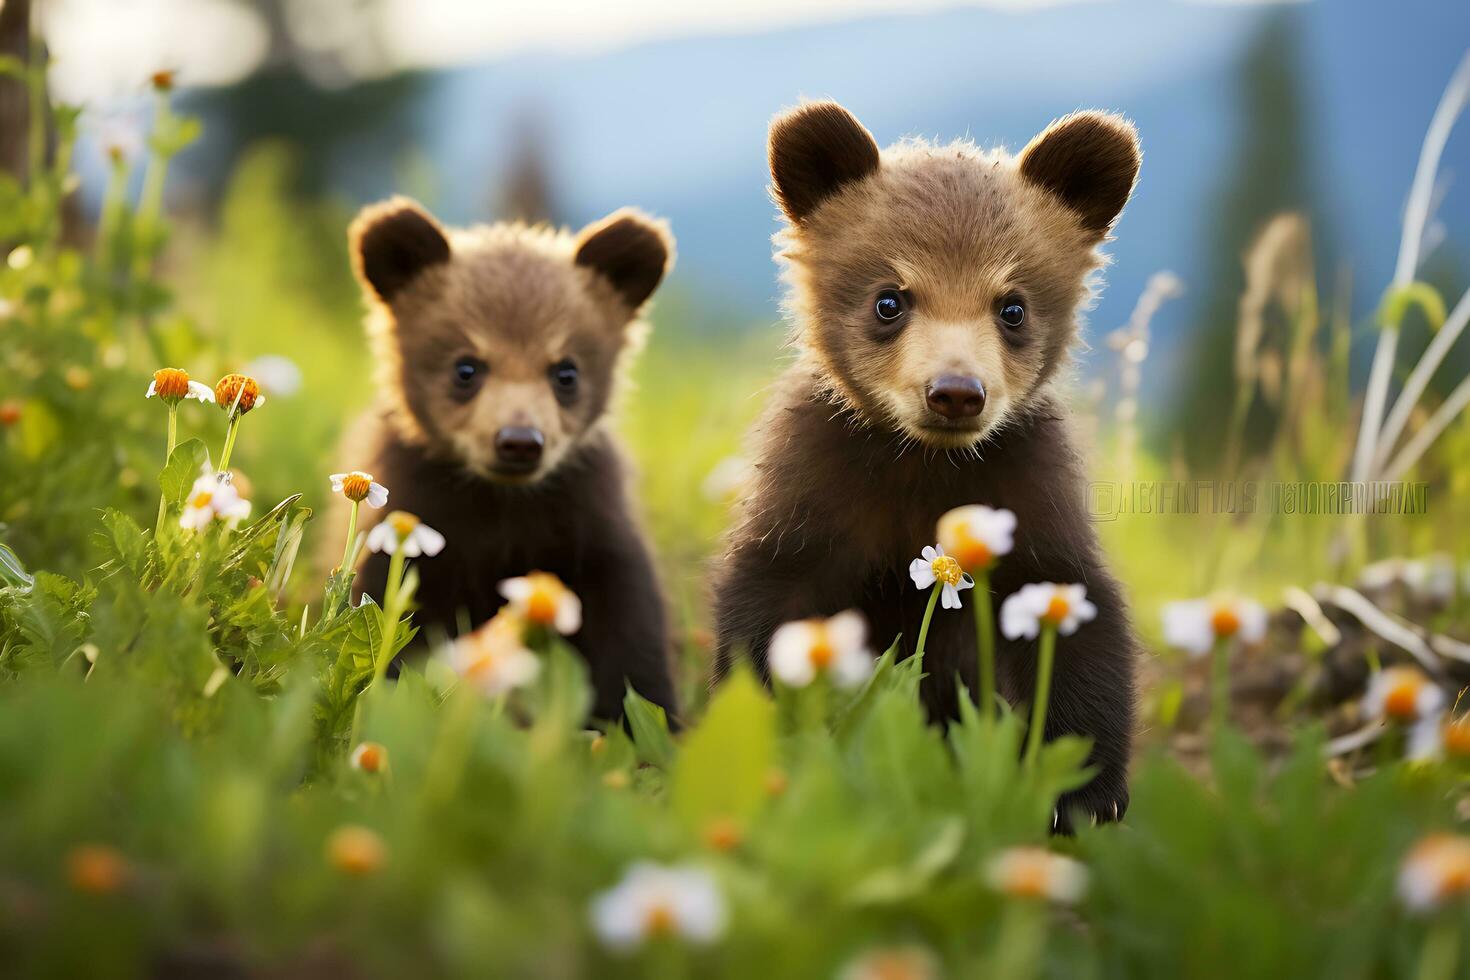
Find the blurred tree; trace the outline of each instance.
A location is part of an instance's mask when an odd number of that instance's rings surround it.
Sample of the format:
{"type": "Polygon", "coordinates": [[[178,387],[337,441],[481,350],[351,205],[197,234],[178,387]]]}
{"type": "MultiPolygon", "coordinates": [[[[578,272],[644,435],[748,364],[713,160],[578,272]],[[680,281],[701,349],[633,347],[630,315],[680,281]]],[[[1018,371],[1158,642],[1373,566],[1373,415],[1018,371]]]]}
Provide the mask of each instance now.
{"type": "Polygon", "coordinates": [[[499,217],[531,223],[544,222],[555,223],[558,219],[552,197],[544,126],[539,121],[539,115],[531,111],[525,111],[518,121],[514,140],[515,152],[499,188],[499,207],[495,210],[499,217]]]}
{"type": "MultiPolygon", "coordinates": [[[[1181,445],[1191,466],[1207,470],[1219,461],[1229,424],[1235,384],[1232,369],[1241,296],[1245,288],[1244,254],[1269,218],[1282,211],[1309,210],[1306,114],[1298,63],[1302,55],[1297,37],[1299,13],[1285,8],[1268,13],[1244,52],[1239,68],[1237,157],[1224,171],[1227,180],[1220,193],[1218,208],[1208,226],[1215,253],[1206,274],[1194,318],[1195,327],[1188,341],[1194,351],[1187,367],[1178,378],[1175,399],[1179,412],[1163,413],[1167,446],[1181,445]]],[[[1258,444],[1270,422],[1253,411],[1245,431],[1246,449],[1258,444]]],[[[1315,222],[1318,243],[1324,238],[1320,222],[1315,222]]]]}

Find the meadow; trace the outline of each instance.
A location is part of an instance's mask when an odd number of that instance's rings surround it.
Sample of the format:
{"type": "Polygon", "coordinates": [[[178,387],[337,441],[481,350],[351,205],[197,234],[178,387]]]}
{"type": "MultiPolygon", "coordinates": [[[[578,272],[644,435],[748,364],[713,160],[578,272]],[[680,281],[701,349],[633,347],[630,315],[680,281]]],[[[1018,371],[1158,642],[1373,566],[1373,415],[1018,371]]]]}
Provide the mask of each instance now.
{"type": "MultiPolygon", "coordinates": [[[[629,693],[626,726],[589,726],[586,671],[553,622],[530,621],[385,676],[388,660],[411,639],[416,557],[403,562],[384,605],[348,602],[347,581],[316,556],[361,546],[325,519],[335,474],[356,465],[340,434],[374,392],[342,235],[349,211],[328,201],[305,211],[283,193],[290,154],[267,145],[245,159],[212,228],[170,222],[162,204],[170,160],[199,134],[161,77],[146,152],[117,153],[97,226],[80,236],[66,219],[78,109],[54,107],[54,151],[36,114],[29,181],[0,177],[0,656],[0,960],[13,976],[280,975],[935,977],[1470,976],[1469,723],[1457,716],[1459,687],[1470,677],[1469,429],[1462,410],[1470,388],[1436,372],[1470,319],[1470,299],[1446,298],[1416,276],[1439,152],[1470,87],[1465,69],[1437,112],[1401,234],[1406,255],[1378,310],[1352,310],[1319,282],[1308,226],[1289,214],[1265,227],[1246,260],[1223,460],[1203,470],[1144,438],[1137,399],[1152,315],[1182,284],[1156,276],[1127,325],[1093,324],[1093,346],[1111,363],[1073,398],[1102,485],[1100,528],[1150,653],[1140,665],[1144,722],[1126,822],[1052,838],[1052,800],[1085,780],[1086,743],[1069,738],[1030,750],[1026,720],[1043,705],[969,711],[946,730],[926,723],[916,697],[922,660],[895,662],[882,636],[855,684],[823,675],[762,685],[742,671],[711,692],[705,568],[739,494],[741,437],[785,355],[776,325],[699,335],[700,296],[662,295],[617,423],[640,465],[639,487],[677,622],[686,726],[675,736],[658,709],[629,693]],[[1424,513],[1343,514],[1299,486],[1383,479],[1423,485],[1424,513]],[[200,504],[200,469],[237,470],[229,489],[200,504]],[[229,375],[258,375],[267,399],[252,408],[229,375]],[[1349,385],[1355,357],[1374,362],[1361,397],[1349,385]],[[207,402],[161,368],[184,368],[207,402]]],[[[0,62],[38,94],[42,66],[0,62]]],[[[1068,641],[1040,622],[1063,659],[1068,641]]]]}

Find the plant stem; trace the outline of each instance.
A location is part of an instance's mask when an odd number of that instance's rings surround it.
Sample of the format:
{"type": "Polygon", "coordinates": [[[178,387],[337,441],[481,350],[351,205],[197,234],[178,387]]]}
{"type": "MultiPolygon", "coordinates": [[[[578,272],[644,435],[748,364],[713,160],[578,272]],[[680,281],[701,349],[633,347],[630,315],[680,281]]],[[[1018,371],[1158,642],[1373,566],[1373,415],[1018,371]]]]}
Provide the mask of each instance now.
{"type": "Polygon", "coordinates": [[[458,684],[448,692],[446,710],[425,776],[421,798],[426,808],[451,801],[455,796],[467,758],[474,728],[477,693],[466,688],[458,684]]]}
{"type": "Polygon", "coordinates": [[[1043,623],[1038,646],[1038,661],[1035,688],[1035,700],[1028,729],[1025,757],[1025,763],[1028,768],[1034,768],[1043,742],[1046,717],[1049,701],[1056,640],[1056,626],[1049,623],[1043,623]]]}
{"type": "Polygon", "coordinates": [[[1045,939],[1046,909],[1037,899],[1009,898],[1002,912],[998,945],[990,975],[1018,980],[1028,980],[1036,974],[1045,939]]]}
{"type": "Polygon", "coordinates": [[[391,556],[384,597],[382,633],[383,637],[383,649],[375,656],[373,684],[381,680],[386,674],[393,653],[402,612],[401,589],[405,566],[404,552],[401,543],[391,556]]]}
{"type": "Polygon", "coordinates": [[[989,584],[988,571],[982,570],[972,574],[975,582],[973,608],[977,636],[979,691],[981,716],[988,727],[994,717],[996,688],[995,675],[994,632],[992,598],[989,584]]]}
{"type": "Polygon", "coordinates": [[[339,567],[339,571],[347,569],[352,557],[360,506],[360,501],[353,501],[351,507],[345,547],[342,561],[339,567]]]}
{"type": "Polygon", "coordinates": [[[922,663],[927,635],[935,608],[939,598],[942,585],[936,581],[931,590],[931,594],[922,621],[918,636],[915,655],[922,663]]]}
{"type": "Polygon", "coordinates": [[[241,416],[232,411],[227,427],[227,432],[221,458],[216,470],[220,473],[227,472],[238,432],[241,416]]]}
{"type": "Polygon", "coordinates": [[[1230,678],[1229,665],[1230,643],[1228,638],[1218,638],[1215,643],[1212,653],[1211,713],[1211,728],[1212,738],[1218,738],[1228,722],[1230,702],[1230,678]]]}
{"type": "Polygon", "coordinates": [[[1460,936],[1456,923],[1450,915],[1442,914],[1431,928],[1421,952],[1416,976],[1417,980],[1451,980],[1455,976],[1459,955],[1460,936]]]}
{"type": "MultiPolygon", "coordinates": [[[[177,403],[173,402],[168,405],[167,449],[165,459],[166,466],[176,446],[177,426],[177,403]]],[[[157,519],[155,525],[155,534],[162,525],[166,512],[166,498],[161,494],[157,519]]]]}
{"type": "Polygon", "coordinates": [[[1470,377],[1463,379],[1415,435],[1381,472],[1381,479],[1385,481],[1396,480],[1416,463],[1442,433],[1470,403],[1470,377]]]}

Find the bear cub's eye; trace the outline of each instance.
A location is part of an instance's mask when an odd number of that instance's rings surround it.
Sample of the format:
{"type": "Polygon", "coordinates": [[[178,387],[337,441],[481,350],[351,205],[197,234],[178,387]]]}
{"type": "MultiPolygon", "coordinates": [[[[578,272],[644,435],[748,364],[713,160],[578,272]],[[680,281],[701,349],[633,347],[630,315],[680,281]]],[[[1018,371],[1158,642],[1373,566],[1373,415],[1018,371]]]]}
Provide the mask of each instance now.
{"type": "Polygon", "coordinates": [[[452,375],[454,387],[457,393],[466,394],[471,394],[478,388],[488,370],[488,365],[480,359],[470,356],[461,356],[453,364],[452,375]]]}
{"type": "Polygon", "coordinates": [[[892,288],[882,290],[877,296],[874,307],[875,314],[878,319],[886,323],[891,323],[897,320],[907,312],[909,305],[908,301],[903,292],[892,288]]]}
{"type": "Polygon", "coordinates": [[[564,400],[568,400],[576,394],[579,383],[579,368],[569,357],[552,365],[549,372],[553,386],[558,396],[564,400]]]}
{"type": "Polygon", "coordinates": [[[1000,305],[998,314],[1002,322],[1011,329],[1017,329],[1023,325],[1026,315],[1025,305],[1019,297],[1007,297],[1000,305]]]}

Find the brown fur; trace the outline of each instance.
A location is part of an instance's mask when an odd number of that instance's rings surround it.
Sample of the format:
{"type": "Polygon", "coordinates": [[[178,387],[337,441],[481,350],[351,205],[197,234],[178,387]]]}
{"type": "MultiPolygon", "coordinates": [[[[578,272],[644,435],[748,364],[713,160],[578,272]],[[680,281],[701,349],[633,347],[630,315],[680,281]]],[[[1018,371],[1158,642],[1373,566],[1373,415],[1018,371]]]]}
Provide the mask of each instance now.
{"type": "MultiPolygon", "coordinates": [[[[1098,618],[1061,643],[1047,735],[1074,732],[1093,737],[1096,780],[1063,803],[1110,820],[1127,807],[1126,766],[1133,723],[1132,659],[1135,647],[1119,588],[1105,568],[1084,508],[1084,475],[1051,387],[1077,333],[1078,309],[1089,299],[1088,276],[1103,263],[1096,249],[1133,183],[1139,154],[1132,128],[1116,118],[1087,113],[1057,124],[1018,158],[966,144],[904,143],[881,152],[881,164],[858,177],[830,177],[851,170],[804,161],[832,140],[841,159],[862,158],[852,145],[869,135],[840,107],[827,103],[795,109],[771,127],[774,192],[790,223],[778,239],[798,360],[784,376],[757,431],[757,484],[728,545],[715,590],[722,667],[737,649],[749,650],[763,671],[770,632],[786,620],[856,608],[866,613],[877,643],[916,632],[926,599],[907,579],[906,566],[933,537],[942,512],[970,502],[1010,508],[1019,516],[1016,550],[1000,562],[991,582],[996,603],[1028,581],[1082,582],[1099,608],[1098,618]],[[950,374],[980,378],[987,393],[977,418],[941,418],[925,401],[931,379],[950,374]],[[874,316],[874,298],[888,288],[912,298],[902,321],[888,325],[874,316]],[[996,311],[1017,296],[1028,308],[1023,329],[1006,328],[996,311]],[[1123,174],[1117,161],[1132,159],[1133,169],[1123,174]]],[[[970,615],[939,610],[930,631],[924,698],[934,717],[954,715],[957,676],[975,692],[973,622],[970,615]]],[[[1004,692],[1015,704],[1030,699],[1035,644],[1001,642],[1000,663],[1004,692]]]]}
{"type": "MultiPolygon", "coordinates": [[[[584,601],[584,626],[571,640],[587,658],[596,690],[595,713],[602,718],[618,718],[626,682],[671,712],[675,710],[664,607],[649,552],[627,499],[625,462],[604,422],[624,361],[648,329],[638,314],[673,258],[668,227],[631,211],[618,212],[575,235],[508,223],[446,232],[413,202],[399,199],[365,209],[349,231],[354,264],[369,302],[368,330],[379,368],[381,403],[354,428],[346,466],[370,471],[391,493],[388,509],[409,510],[447,537],[443,554],[419,562],[418,625],[452,635],[489,618],[503,603],[496,586],[503,579],[538,569],[558,574],[584,601]],[[545,442],[539,463],[530,471],[509,470],[496,453],[497,434],[508,427],[538,430],[545,442]],[[469,388],[456,382],[455,365],[465,357],[484,367],[469,388]],[[578,368],[575,391],[558,390],[554,373],[567,362],[578,368]]],[[[379,599],[388,566],[385,555],[367,555],[359,566],[358,587],[379,599]]]]}

